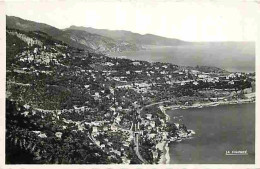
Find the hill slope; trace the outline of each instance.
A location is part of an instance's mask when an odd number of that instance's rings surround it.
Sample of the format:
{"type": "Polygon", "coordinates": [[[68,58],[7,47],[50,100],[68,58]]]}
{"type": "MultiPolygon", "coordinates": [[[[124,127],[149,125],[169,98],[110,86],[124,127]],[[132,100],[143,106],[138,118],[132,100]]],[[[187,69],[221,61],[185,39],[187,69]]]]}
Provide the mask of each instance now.
{"type": "Polygon", "coordinates": [[[87,31],[75,30],[65,30],[62,34],[56,37],[57,39],[62,40],[68,43],[69,44],[71,44],[71,40],[73,43],[77,43],[82,45],[87,46],[95,50],[95,51],[106,52],[116,52],[134,50],[138,50],[138,48],[136,45],[121,41],[117,41],[111,38],[110,38],[96,34],[85,32],[87,31]]]}
{"type": "Polygon", "coordinates": [[[121,41],[117,41],[110,38],[95,34],[77,30],[67,30],[65,31],[43,23],[39,23],[27,20],[22,19],[18,17],[12,16],[6,16],[6,25],[8,28],[17,29],[25,31],[40,31],[46,33],[54,38],[65,42],[71,46],[74,47],[91,51],[100,52],[114,52],[130,50],[137,50],[139,49],[136,45],[121,41]]]}
{"type": "MultiPolygon", "coordinates": [[[[123,163],[140,164],[133,142],[135,138],[129,133],[138,120],[145,122],[147,111],[154,117],[147,123],[155,122],[154,127],[159,129],[158,138],[162,138],[166,131],[168,136],[175,138],[187,128],[182,124],[178,128],[173,124],[166,123],[166,116],[157,106],[150,109],[143,109],[156,103],[170,103],[176,105],[189,105],[208,97],[217,98],[216,89],[230,89],[235,87],[234,83],[229,85],[229,80],[214,80],[215,73],[223,73],[222,69],[205,67],[182,67],[167,63],[136,61],[127,59],[111,58],[101,54],[93,53],[75,48],[55,39],[42,31],[24,31],[7,28],[6,33],[7,60],[6,70],[6,164],[114,164],[123,163]],[[209,71],[214,71],[210,83],[205,83],[209,75],[194,70],[209,71]],[[137,119],[136,111],[141,107],[140,114],[137,119]],[[203,92],[212,88],[212,93],[203,92]],[[197,77],[198,72],[203,77],[197,77]]],[[[147,125],[141,124],[140,128],[144,131],[145,136],[140,138],[140,150],[141,154],[149,164],[154,164],[161,157],[150,158],[154,146],[159,143],[159,139],[149,138],[153,131],[149,129],[147,125]]],[[[237,89],[250,87],[250,81],[242,78],[236,83],[237,89]]],[[[160,150],[154,150],[159,154],[160,150]]]]}
{"type": "Polygon", "coordinates": [[[67,30],[82,30],[86,31],[90,33],[98,34],[104,36],[109,37],[115,40],[120,41],[125,41],[136,44],[144,46],[147,45],[169,46],[172,46],[184,44],[189,43],[187,42],[176,39],[167,38],[155,35],[149,34],[142,35],[137,33],[129,32],[131,31],[119,30],[112,30],[100,29],[96,29],[89,27],[84,27],[72,26],[66,29],[67,30]]]}

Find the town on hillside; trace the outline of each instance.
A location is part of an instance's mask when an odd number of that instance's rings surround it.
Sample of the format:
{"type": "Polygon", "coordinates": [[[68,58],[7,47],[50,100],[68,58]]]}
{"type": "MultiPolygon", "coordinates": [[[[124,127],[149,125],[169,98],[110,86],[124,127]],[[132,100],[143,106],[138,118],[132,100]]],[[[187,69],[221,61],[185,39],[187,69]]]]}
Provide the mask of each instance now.
{"type": "Polygon", "coordinates": [[[220,104],[236,104],[255,101],[255,73],[229,72],[219,68],[204,66],[189,67],[176,65],[168,63],[152,62],[119,58],[112,58],[100,53],[96,53],[72,47],[65,43],[54,39],[47,34],[39,31],[24,32],[20,30],[6,28],[6,51],[7,55],[6,72],[6,163],[11,164],[132,164],[157,164],[162,163],[165,143],[172,142],[179,142],[197,134],[182,123],[171,123],[166,112],[167,109],[184,109],[192,107],[214,106],[220,104]]]}

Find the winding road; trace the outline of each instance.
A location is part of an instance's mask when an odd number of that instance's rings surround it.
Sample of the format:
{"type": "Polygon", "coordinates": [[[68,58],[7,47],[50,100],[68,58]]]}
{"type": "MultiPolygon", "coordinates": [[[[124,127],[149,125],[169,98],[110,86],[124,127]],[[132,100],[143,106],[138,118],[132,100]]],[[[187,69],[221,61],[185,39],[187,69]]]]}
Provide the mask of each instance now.
{"type": "Polygon", "coordinates": [[[141,112],[144,108],[159,104],[166,102],[170,102],[168,101],[162,101],[160,102],[152,103],[143,107],[139,109],[137,109],[137,113],[135,113],[133,122],[132,127],[133,125],[134,141],[135,147],[134,149],[137,156],[140,161],[142,161],[143,164],[149,164],[141,155],[139,149],[139,135],[140,133],[138,117],[136,114],[140,115],[141,112]]]}

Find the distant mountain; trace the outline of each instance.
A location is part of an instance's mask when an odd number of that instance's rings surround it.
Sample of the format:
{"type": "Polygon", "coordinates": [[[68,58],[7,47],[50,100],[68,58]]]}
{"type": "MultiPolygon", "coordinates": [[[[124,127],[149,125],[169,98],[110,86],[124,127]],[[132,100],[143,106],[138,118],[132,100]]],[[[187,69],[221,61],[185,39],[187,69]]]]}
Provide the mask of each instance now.
{"type": "Polygon", "coordinates": [[[100,52],[116,52],[121,51],[138,50],[140,49],[137,45],[122,41],[117,41],[111,38],[92,33],[89,33],[85,31],[75,30],[61,30],[52,26],[43,23],[39,23],[27,20],[22,19],[18,17],[12,16],[6,16],[6,25],[8,28],[17,29],[25,31],[40,31],[46,33],[50,35],[54,38],[58,40],[60,40],[68,44],[73,47],[74,47],[91,51],[100,52]]]}
{"type": "Polygon", "coordinates": [[[95,51],[106,52],[116,52],[133,50],[137,50],[139,49],[136,45],[128,43],[128,42],[121,41],[117,41],[111,38],[103,36],[97,34],[89,33],[85,31],[79,30],[64,30],[62,34],[55,38],[57,38],[57,39],[65,41],[65,42],[69,40],[82,45],[87,46],[95,50],[95,51]]]}
{"type": "Polygon", "coordinates": [[[6,16],[6,25],[8,28],[17,29],[25,31],[39,31],[44,32],[52,36],[58,36],[63,33],[63,31],[59,29],[49,25],[42,23],[40,23],[23,19],[18,17],[12,16],[6,16]]]}
{"type": "Polygon", "coordinates": [[[125,41],[130,43],[135,44],[142,46],[152,45],[163,46],[171,46],[182,45],[188,43],[188,42],[183,41],[176,39],[167,38],[151,34],[147,34],[143,35],[137,33],[129,32],[131,31],[119,30],[112,30],[100,29],[96,29],[89,27],[84,27],[72,26],[66,29],[67,30],[82,30],[87,32],[92,33],[111,38],[117,41],[125,41]]]}
{"type": "Polygon", "coordinates": [[[27,32],[32,31],[40,31],[46,33],[56,39],[61,40],[67,43],[71,46],[78,48],[89,50],[93,50],[92,49],[79,43],[73,41],[73,40],[62,38],[64,33],[64,31],[49,25],[42,23],[40,23],[23,19],[18,17],[12,16],[6,16],[6,27],[9,28],[22,30],[27,32]]]}

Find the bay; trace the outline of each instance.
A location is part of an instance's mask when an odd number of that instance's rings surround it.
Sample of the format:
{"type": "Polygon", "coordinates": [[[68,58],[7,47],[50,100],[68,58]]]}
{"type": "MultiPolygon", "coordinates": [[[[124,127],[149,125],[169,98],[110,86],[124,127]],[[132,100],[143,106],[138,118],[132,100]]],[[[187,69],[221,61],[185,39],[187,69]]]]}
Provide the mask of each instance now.
{"type": "Polygon", "coordinates": [[[255,103],[249,103],[248,104],[228,105],[222,105],[214,107],[197,108],[173,110],[167,112],[171,118],[171,122],[180,123],[184,123],[188,129],[193,129],[196,133],[192,139],[184,140],[181,142],[169,144],[170,152],[170,163],[173,164],[253,164],[255,161],[255,103]],[[246,150],[249,155],[238,155],[230,156],[226,155],[226,151],[244,151],[246,150]]]}

